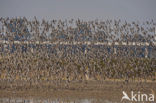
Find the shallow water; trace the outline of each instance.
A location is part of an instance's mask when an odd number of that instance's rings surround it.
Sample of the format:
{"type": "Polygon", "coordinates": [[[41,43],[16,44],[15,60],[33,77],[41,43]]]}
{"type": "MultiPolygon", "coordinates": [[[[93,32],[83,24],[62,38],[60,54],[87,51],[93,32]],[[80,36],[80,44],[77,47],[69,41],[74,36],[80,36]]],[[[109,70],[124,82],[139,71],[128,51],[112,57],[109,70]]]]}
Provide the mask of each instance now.
{"type": "Polygon", "coordinates": [[[30,99],[22,98],[0,98],[0,103],[120,103],[118,102],[112,102],[107,100],[97,99],[74,99],[76,100],[70,99],[38,99],[28,98],[30,99]]]}

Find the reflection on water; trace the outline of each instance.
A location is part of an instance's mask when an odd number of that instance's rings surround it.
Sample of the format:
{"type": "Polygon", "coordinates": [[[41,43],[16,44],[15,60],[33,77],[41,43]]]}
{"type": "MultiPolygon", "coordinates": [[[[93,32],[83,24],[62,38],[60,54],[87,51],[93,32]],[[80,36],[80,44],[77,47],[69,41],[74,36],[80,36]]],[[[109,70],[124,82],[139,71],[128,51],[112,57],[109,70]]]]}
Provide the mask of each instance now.
{"type": "Polygon", "coordinates": [[[31,99],[17,98],[0,98],[0,103],[119,103],[117,102],[112,102],[107,100],[103,100],[99,99],[101,100],[97,99],[79,99],[73,100],[67,99],[69,100],[65,99],[66,100],[62,99],[31,99]]]}

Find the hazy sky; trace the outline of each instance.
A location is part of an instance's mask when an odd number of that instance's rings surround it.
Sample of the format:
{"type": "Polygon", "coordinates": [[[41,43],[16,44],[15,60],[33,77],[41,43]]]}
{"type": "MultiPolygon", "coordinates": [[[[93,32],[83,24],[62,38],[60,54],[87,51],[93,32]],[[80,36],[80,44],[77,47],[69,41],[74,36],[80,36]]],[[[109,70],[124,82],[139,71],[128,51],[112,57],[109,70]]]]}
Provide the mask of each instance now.
{"type": "Polygon", "coordinates": [[[147,20],[152,19],[156,20],[156,0],[0,0],[0,17],[5,17],[7,16],[12,17],[21,16],[21,17],[25,16],[28,18],[32,18],[37,15],[37,18],[54,19],[63,19],[78,18],[90,20],[98,18],[99,19],[114,19],[133,20],[147,20]]]}

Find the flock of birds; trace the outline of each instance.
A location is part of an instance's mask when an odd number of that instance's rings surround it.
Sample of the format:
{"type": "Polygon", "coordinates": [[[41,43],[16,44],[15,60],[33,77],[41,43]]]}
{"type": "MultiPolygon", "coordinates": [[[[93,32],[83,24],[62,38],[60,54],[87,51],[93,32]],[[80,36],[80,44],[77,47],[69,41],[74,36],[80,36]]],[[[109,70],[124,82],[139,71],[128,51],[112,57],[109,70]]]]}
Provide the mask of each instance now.
{"type": "Polygon", "coordinates": [[[0,44],[0,80],[16,81],[20,80],[25,81],[39,81],[43,80],[48,81],[71,81],[94,80],[121,79],[126,81],[131,80],[156,80],[156,58],[151,58],[137,57],[145,50],[143,50],[146,46],[141,47],[137,46],[118,46],[115,54],[113,45],[87,45],[83,44],[71,45],[49,44],[24,44],[24,41],[38,41],[42,42],[46,41],[55,42],[89,42],[93,43],[100,42],[146,42],[150,43],[150,47],[155,49],[156,47],[152,44],[156,41],[155,30],[156,24],[153,20],[144,22],[138,22],[140,21],[130,23],[126,21],[116,20],[111,20],[101,21],[97,20],[93,21],[73,20],[75,19],[67,20],[57,20],[47,21],[43,19],[42,21],[37,20],[35,16],[33,20],[29,20],[24,17],[22,18],[0,18],[1,25],[0,34],[0,40],[4,40],[9,42],[9,44],[0,44]],[[20,41],[20,44],[14,44],[14,41],[20,41]]]}
{"type": "Polygon", "coordinates": [[[55,41],[77,41],[81,42],[86,41],[96,42],[113,41],[136,41],[141,42],[139,41],[145,42],[149,42],[154,40],[155,38],[154,37],[156,24],[153,20],[144,22],[132,22],[130,23],[125,21],[117,20],[111,20],[101,21],[97,20],[93,21],[84,21],[79,19],[77,20],[72,19],[70,20],[57,20],[47,21],[43,19],[42,21],[37,20],[35,16],[33,20],[28,20],[24,17],[25,18],[0,18],[0,22],[3,24],[1,31],[0,31],[2,39],[6,39],[11,41],[16,40],[27,40],[50,41],[54,42],[55,41]],[[7,26],[7,30],[5,30],[6,28],[7,26]]]}

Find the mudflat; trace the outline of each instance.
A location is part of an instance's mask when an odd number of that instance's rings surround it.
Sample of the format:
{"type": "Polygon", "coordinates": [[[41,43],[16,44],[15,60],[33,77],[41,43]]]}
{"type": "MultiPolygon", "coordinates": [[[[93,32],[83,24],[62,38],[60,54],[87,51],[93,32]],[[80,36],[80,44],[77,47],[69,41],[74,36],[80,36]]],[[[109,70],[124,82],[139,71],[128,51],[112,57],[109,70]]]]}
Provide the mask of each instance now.
{"type": "Polygon", "coordinates": [[[62,98],[81,99],[85,99],[85,98],[89,99],[93,98],[100,99],[105,99],[110,101],[119,102],[120,102],[123,95],[122,92],[124,91],[128,94],[130,94],[131,91],[134,91],[136,93],[140,92],[141,93],[147,93],[147,94],[151,93],[155,95],[156,91],[156,82],[154,81],[132,81],[128,82],[116,80],[106,80],[104,81],[73,81],[69,82],[65,81],[40,81],[36,82],[16,81],[12,82],[6,81],[0,81],[0,98],[17,98],[15,97],[24,98],[62,98]]]}

